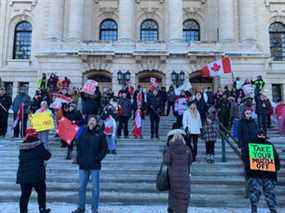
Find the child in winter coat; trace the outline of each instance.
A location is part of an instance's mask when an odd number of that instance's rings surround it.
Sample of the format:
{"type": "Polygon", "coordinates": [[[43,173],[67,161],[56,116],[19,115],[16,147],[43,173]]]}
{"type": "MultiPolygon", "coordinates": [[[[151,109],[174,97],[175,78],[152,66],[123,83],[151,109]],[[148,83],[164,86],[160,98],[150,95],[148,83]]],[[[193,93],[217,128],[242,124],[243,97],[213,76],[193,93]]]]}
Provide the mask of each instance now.
{"type": "Polygon", "coordinates": [[[215,143],[218,137],[218,133],[219,129],[218,123],[216,121],[212,120],[208,117],[206,120],[206,122],[202,130],[202,136],[205,141],[206,149],[206,159],[208,163],[214,163],[215,161],[215,156],[214,158],[215,150],[215,143]]]}
{"type": "Polygon", "coordinates": [[[135,115],[134,126],[132,132],[133,135],[136,139],[141,138],[142,138],[142,112],[140,108],[140,106],[136,111],[135,115]]]}
{"type": "Polygon", "coordinates": [[[104,111],[103,114],[102,118],[104,121],[104,131],[103,131],[106,137],[106,138],[108,145],[108,153],[115,154],[117,154],[116,149],[116,133],[117,125],[115,120],[112,116],[110,111],[106,110],[108,111],[104,111]]]}

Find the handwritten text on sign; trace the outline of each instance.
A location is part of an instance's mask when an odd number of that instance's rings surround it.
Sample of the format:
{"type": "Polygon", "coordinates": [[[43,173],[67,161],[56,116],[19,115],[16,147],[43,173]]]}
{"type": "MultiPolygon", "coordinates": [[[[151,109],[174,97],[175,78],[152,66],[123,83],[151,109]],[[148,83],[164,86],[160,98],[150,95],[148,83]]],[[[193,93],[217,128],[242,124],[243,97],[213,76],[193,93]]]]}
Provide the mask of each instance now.
{"type": "Polygon", "coordinates": [[[50,112],[44,112],[40,113],[36,113],[31,116],[31,126],[36,129],[37,132],[39,132],[53,129],[54,128],[54,124],[52,116],[50,112]]]}
{"type": "Polygon", "coordinates": [[[94,95],[96,88],[98,85],[98,83],[96,81],[92,80],[87,80],[82,89],[82,91],[88,94],[93,95],[94,95]]]}
{"type": "Polygon", "coordinates": [[[249,144],[249,152],[250,164],[250,168],[251,170],[255,170],[271,172],[275,172],[276,170],[275,166],[274,155],[273,146],[269,144],[249,144]]]}

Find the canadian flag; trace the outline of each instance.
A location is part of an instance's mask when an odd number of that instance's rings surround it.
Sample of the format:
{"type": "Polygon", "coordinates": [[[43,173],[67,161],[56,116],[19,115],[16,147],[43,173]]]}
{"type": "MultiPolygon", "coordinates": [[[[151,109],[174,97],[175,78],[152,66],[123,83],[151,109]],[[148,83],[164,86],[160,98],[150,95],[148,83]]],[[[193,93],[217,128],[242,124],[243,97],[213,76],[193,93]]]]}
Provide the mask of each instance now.
{"type": "Polygon", "coordinates": [[[223,75],[228,73],[232,73],[231,59],[228,57],[223,57],[221,60],[215,61],[207,65],[202,68],[202,76],[205,77],[219,77],[223,75]]]}

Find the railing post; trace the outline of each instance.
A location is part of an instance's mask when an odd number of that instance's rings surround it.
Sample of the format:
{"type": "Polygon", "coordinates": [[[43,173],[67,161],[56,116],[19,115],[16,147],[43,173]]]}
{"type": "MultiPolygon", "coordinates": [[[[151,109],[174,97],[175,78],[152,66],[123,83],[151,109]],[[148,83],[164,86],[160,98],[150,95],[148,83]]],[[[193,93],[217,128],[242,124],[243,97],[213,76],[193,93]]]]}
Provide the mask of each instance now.
{"type": "Polygon", "coordinates": [[[225,143],[225,139],[223,135],[222,134],[221,140],[222,138],[222,162],[226,162],[226,154],[225,143]]]}

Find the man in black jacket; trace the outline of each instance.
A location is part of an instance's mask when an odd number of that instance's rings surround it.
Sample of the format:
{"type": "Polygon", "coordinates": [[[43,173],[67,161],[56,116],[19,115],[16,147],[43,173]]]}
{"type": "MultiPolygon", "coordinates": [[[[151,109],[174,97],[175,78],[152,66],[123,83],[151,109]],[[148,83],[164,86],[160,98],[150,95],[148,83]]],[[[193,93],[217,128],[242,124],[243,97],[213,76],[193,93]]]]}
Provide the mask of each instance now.
{"type": "Polygon", "coordinates": [[[248,145],[244,161],[247,180],[249,191],[249,197],[252,209],[252,213],[257,213],[257,207],[261,194],[263,193],[265,197],[266,201],[271,213],[277,213],[277,205],[276,196],[274,192],[274,189],[277,183],[277,173],[280,169],[280,162],[279,157],[272,143],[266,140],[265,132],[261,128],[257,135],[257,139],[248,145]]]}
{"type": "Polygon", "coordinates": [[[258,122],[258,128],[262,128],[265,132],[266,134],[267,130],[267,127],[268,121],[267,121],[269,109],[270,105],[269,107],[268,103],[266,99],[266,96],[262,94],[258,94],[255,98],[256,104],[256,111],[258,122]]]}
{"type": "Polygon", "coordinates": [[[29,95],[25,93],[27,89],[26,86],[22,86],[19,90],[19,94],[17,95],[13,101],[12,105],[12,109],[14,113],[14,121],[19,120],[14,128],[14,137],[18,138],[20,134],[23,138],[25,136],[24,134],[27,128],[28,115],[30,112],[31,103],[31,99],[29,95]],[[16,118],[18,117],[18,113],[21,112],[21,106],[23,106],[23,111],[21,116],[20,117],[22,118],[16,118]],[[20,127],[20,122],[21,124],[21,130],[20,127]]]}
{"type": "Polygon", "coordinates": [[[5,137],[6,133],[7,133],[8,119],[9,113],[9,109],[12,103],[12,99],[11,98],[6,92],[5,88],[3,87],[1,87],[0,90],[0,137],[5,137]]]}
{"type": "Polygon", "coordinates": [[[147,99],[149,110],[150,119],[151,125],[151,138],[154,138],[154,134],[156,138],[159,139],[159,132],[160,114],[160,110],[161,100],[158,94],[158,92],[159,91],[155,90],[151,93],[149,93],[148,100],[147,99]]]}
{"type": "Polygon", "coordinates": [[[100,178],[101,162],[104,158],[107,152],[107,145],[106,140],[102,132],[98,128],[96,118],[92,115],[88,120],[88,126],[84,128],[81,134],[78,138],[77,149],[77,161],[79,165],[79,177],[80,181],[79,198],[79,205],[77,209],[72,212],[75,213],[85,213],[86,193],[86,189],[88,181],[90,176],[92,176],[92,199],[91,203],[92,207],[92,213],[98,213],[99,204],[100,182],[100,178]]]}
{"type": "Polygon", "coordinates": [[[238,145],[242,152],[244,152],[244,149],[245,151],[247,147],[250,142],[255,140],[256,139],[257,131],[257,127],[256,123],[252,117],[252,111],[248,109],[246,110],[245,110],[241,120],[239,121],[238,128],[238,145]]]}
{"type": "Polygon", "coordinates": [[[17,175],[17,184],[21,184],[20,210],[20,213],[27,213],[29,209],[27,209],[30,196],[33,188],[34,188],[38,195],[38,201],[39,209],[40,213],[49,213],[51,209],[46,209],[46,182],[45,184],[46,174],[44,162],[50,159],[51,153],[46,149],[41,141],[39,141],[37,133],[35,129],[27,129],[25,134],[24,143],[20,145],[19,165],[17,175]]]}
{"type": "Polygon", "coordinates": [[[117,132],[119,138],[121,135],[122,128],[124,131],[124,135],[126,139],[129,136],[128,125],[129,120],[131,116],[132,108],[131,100],[127,98],[127,94],[124,90],[122,93],[122,97],[120,98],[118,103],[119,105],[119,112],[120,110],[119,117],[119,123],[117,132]]]}

